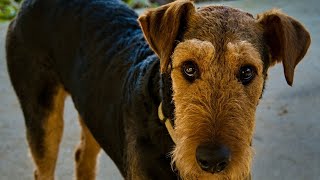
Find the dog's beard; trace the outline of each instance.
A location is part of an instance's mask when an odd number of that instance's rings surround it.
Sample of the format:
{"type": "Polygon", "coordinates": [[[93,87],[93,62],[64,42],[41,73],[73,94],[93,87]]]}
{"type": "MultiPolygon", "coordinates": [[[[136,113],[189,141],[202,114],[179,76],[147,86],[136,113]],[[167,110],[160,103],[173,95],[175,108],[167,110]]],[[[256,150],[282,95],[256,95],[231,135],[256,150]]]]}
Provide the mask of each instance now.
{"type": "Polygon", "coordinates": [[[241,108],[245,106],[242,101],[238,101],[235,99],[222,99],[219,101],[221,105],[216,105],[213,96],[197,97],[192,97],[197,99],[190,102],[197,102],[195,103],[184,103],[190,100],[182,95],[178,97],[177,92],[175,95],[175,125],[174,130],[176,142],[176,146],[172,152],[172,164],[176,169],[182,179],[192,179],[235,180],[243,180],[248,176],[250,171],[253,152],[250,143],[253,136],[255,107],[245,109],[241,108]],[[201,169],[196,160],[196,150],[199,145],[207,143],[214,143],[227,146],[231,153],[231,160],[227,167],[222,172],[211,174],[201,169]]]}

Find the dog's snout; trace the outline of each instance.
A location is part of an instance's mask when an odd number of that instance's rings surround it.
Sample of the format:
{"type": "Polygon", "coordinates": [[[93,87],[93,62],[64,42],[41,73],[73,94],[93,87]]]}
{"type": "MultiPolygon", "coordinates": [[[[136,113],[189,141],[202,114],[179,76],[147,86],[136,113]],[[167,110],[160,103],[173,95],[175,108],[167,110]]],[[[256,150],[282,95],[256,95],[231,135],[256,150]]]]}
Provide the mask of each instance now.
{"type": "Polygon", "coordinates": [[[209,144],[205,144],[203,145],[199,145],[196,150],[196,158],[198,163],[202,170],[212,173],[216,173],[220,172],[225,169],[228,165],[231,159],[231,155],[230,151],[226,146],[220,145],[209,144]]]}

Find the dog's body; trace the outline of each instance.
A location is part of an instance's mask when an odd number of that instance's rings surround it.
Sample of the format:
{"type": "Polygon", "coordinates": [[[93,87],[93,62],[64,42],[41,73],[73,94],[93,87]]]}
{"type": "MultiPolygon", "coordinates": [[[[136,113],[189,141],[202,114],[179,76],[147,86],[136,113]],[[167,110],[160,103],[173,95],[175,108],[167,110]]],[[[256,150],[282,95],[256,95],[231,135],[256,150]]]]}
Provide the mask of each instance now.
{"type": "MultiPolygon", "coordinates": [[[[148,169],[151,179],[164,178],[171,179],[175,176],[170,167],[170,159],[167,155],[173,145],[164,126],[158,120],[157,111],[160,101],[159,86],[159,61],[146,42],[137,21],[138,16],[130,9],[115,1],[90,1],[86,2],[72,1],[63,1],[55,4],[48,1],[37,1],[32,5],[30,0],[30,5],[25,2],[23,8],[28,8],[31,12],[22,11],[19,16],[22,20],[14,22],[10,27],[15,33],[11,40],[15,41],[14,47],[9,47],[13,44],[8,43],[8,58],[9,72],[12,74],[18,71],[28,77],[28,82],[17,77],[11,76],[16,88],[21,104],[43,111],[43,117],[52,107],[52,99],[61,86],[71,95],[76,108],[88,127],[104,150],[112,159],[118,167],[123,175],[126,176],[128,146],[126,138],[135,138],[142,146],[134,150],[141,153],[148,152],[139,163],[144,169],[148,169]],[[125,137],[126,125],[131,128],[131,137],[125,137]],[[25,59],[22,61],[9,61],[12,57],[25,59]],[[36,91],[43,95],[34,94],[29,91],[36,91]],[[144,142],[153,146],[143,146],[144,142]],[[29,23],[22,26],[18,23],[29,23]],[[38,101],[43,101],[39,107],[38,101]],[[18,83],[21,79],[23,83],[18,83]],[[148,166],[152,163],[152,168],[148,166]]],[[[43,124],[42,117],[38,119],[30,119],[27,127],[33,130],[34,137],[39,139],[36,146],[41,146],[44,130],[39,127],[43,124]]],[[[36,112],[26,112],[28,107],[23,107],[26,116],[37,116],[36,112]]],[[[41,153],[46,147],[37,147],[41,153]]]]}
{"type": "MultiPolygon", "coordinates": [[[[124,176],[126,175],[128,146],[126,138],[135,138],[142,146],[134,150],[139,154],[148,153],[139,164],[145,169],[150,169],[150,179],[164,178],[171,179],[175,176],[170,167],[170,159],[167,155],[173,145],[172,141],[165,128],[158,119],[157,111],[160,101],[159,86],[159,61],[147,44],[137,21],[138,16],[130,9],[115,1],[75,1],[62,1],[58,3],[49,3],[49,1],[37,1],[33,4],[24,3],[23,8],[27,8],[30,12],[22,10],[18,18],[10,27],[11,33],[8,44],[8,58],[9,72],[14,75],[17,71],[27,77],[27,81],[13,75],[11,77],[26,117],[33,116],[46,116],[52,108],[53,97],[57,94],[58,88],[62,88],[71,95],[76,108],[84,121],[100,145],[116,164],[124,176]],[[41,112],[28,112],[27,108],[34,108],[41,112]],[[11,61],[12,57],[25,59],[11,61]],[[131,128],[130,132],[126,132],[126,125],[131,128]],[[125,137],[126,133],[131,133],[131,137],[125,137]],[[43,95],[34,94],[33,90],[43,95]],[[152,145],[143,147],[144,143],[152,145]],[[148,166],[152,163],[152,168],[148,166]]],[[[38,139],[37,144],[40,153],[47,148],[42,147],[44,129],[40,128],[43,124],[42,117],[37,117],[33,119],[27,119],[27,128],[32,129],[34,136],[38,139]]]]}
{"type": "MultiPolygon", "coordinates": [[[[37,168],[35,175],[37,179],[53,179],[57,153],[62,134],[63,124],[62,120],[64,99],[67,94],[71,96],[80,117],[83,130],[81,143],[76,153],[77,170],[77,179],[94,179],[95,161],[100,147],[110,156],[126,179],[177,179],[179,175],[187,179],[203,178],[240,179],[247,176],[250,168],[251,153],[249,154],[254,124],[254,110],[261,94],[268,67],[276,61],[269,60],[270,56],[278,56],[277,61],[286,61],[282,54],[282,45],[274,55],[264,42],[262,26],[253,31],[244,31],[252,36],[248,42],[253,44],[257,51],[248,46],[253,52],[253,58],[264,63],[257,63],[256,72],[259,77],[250,96],[228,94],[228,100],[236,96],[249,102],[251,109],[245,117],[250,117],[247,125],[237,123],[233,129],[230,123],[225,124],[227,128],[219,127],[222,133],[230,131],[240,134],[237,138],[217,134],[207,137],[204,133],[209,125],[195,120],[194,126],[182,125],[180,117],[189,113],[182,110],[187,109],[180,101],[184,93],[190,96],[199,90],[194,89],[191,93],[179,91],[177,87],[183,88],[178,71],[174,71],[179,58],[188,52],[183,53],[184,46],[183,42],[197,45],[193,49],[201,48],[196,52],[203,52],[207,55],[223,52],[225,48],[218,48],[229,39],[224,37],[218,42],[206,31],[197,31],[195,18],[191,18],[190,23],[182,28],[179,24],[186,23],[195,11],[191,2],[183,1],[164,6],[141,17],[140,21],[144,35],[137,20],[138,16],[134,12],[118,1],[112,0],[98,1],[72,0],[68,1],[26,0],[18,16],[10,25],[7,38],[7,52],[8,68],[12,83],[21,104],[26,121],[28,142],[37,168]],[[229,146],[235,158],[242,157],[220,175],[220,169],[210,173],[202,172],[194,160],[195,142],[205,143],[218,137],[229,146]],[[162,102],[164,115],[175,120],[176,148],[166,128],[158,119],[158,105],[162,102]],[[170,22],[163,22],[165,18],[164,12],[173,15],[171,21],[178,22],[175,28],[170,22]],[[187,132],[194,133],[203,134],[191,141],[197,134],[190,135],[189,139],[182,135],[187,132]],[[171,169],[172,150],[177,172],[171,169]],[[156,43],[162,42],[156,36],[164,38],[162,46],[156,43]],[[168,23],[169,31],[163,28],[164,24],[168,23]],[[239,146],[229,142],[238,140],[239,146]],[[172,74],[166,69],[169,64],[172,74]],[[161,13],[163,18],[157,18],[161,13]],[[201,133],[195,129],[202,129],[201,133]],[[147,43],[144,34],[151,47],[147,43]],[[199,43],[200,40],[207,43],[199,43]],[[159,30],[153,29],[158,26],[159,30]],[[244,165],[237,164],[238,161],[244,165]],[[176,46],[176,50],[171,57],[176,46]],[[188,146],[183,144],[188,142],[188,146]]],[[[297,61],[292,63],[295,67],[305,54],[310,42],[310,37],[303,32],[305,45],[297,50],[297,61]]],[[[236,14],[246,19],[254,18],[240,11],[223,7],[222,12],[236,14]]],[[[233,80],[228,80],[230,87],[243,84],[233,80]]],[[[238,105],[227,110],[239,115],[238,105]]],[[[286,72],[287,81],[292,83],[293,74],[286,72]]],[[[234,115],[222,115],[216,112],[221,120],[225,116],[234,120],[234,115]]],[[[237,49],[236,45],[228,45],[228,49],[237,49]]],[[[189,101],[190,105],[200,105],[194,101],[189,101]]],[[[229,109],[220,105],[220,110],[229,109]]],[[[224,29],[221,33],[227,34],[228,30],[224,29]]],[[[219,99],[220,95],[214,94],[215,98],[219,99]]],[[[203,109],[212,106],[205,106],[200,104],[203,109]]],[[[246,34],[237,39],[243,40],[246,34]]],[[[227,102],[220,98],[219,103],[227,102]]],[[[203,22],[203,29],[208,28],[203,22]]],[[[211,83],[218,87],[217,82],[211,83]]],[[[208,79],[204,74],[202,79],[208,79]]],[[[245,43],[240,46],[247,47],[245,43]]],[[[225,90],[224,86],[218,86],[225,90]]],[[[263,18],[260,23],[264,23],[263,18]]]]}

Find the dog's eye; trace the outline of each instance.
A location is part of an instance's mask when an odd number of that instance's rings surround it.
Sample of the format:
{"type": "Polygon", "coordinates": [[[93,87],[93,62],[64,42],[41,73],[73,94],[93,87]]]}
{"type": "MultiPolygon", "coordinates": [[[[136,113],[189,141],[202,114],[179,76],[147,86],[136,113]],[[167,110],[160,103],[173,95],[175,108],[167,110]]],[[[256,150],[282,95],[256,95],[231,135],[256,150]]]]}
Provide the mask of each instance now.
{"type": "Polygon", "coordinates": [[[240,68],[238,77],[242,84],[245,85],[249,84],[252,81],[256,74],[256,71],[254,67],[250,66],[244,66],[240,68]]]}
{"type": "Polygon", "coordinates": [[[197,77],[198,79],[199,74],[199,71],[196,63],[192,61],[187,61],[183,63],[182,68],[182,72],[184,76],[188,81],[193,82],[197,77]]]}

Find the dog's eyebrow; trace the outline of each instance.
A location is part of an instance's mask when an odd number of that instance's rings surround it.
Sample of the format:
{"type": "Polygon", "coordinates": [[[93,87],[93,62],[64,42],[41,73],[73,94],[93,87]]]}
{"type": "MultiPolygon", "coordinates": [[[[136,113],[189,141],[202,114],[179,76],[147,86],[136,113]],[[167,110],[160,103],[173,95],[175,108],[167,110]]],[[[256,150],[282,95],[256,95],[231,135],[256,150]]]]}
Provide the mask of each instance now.
{"type": "Polygon", "coordinates": [[[182,42],[177,45],[174,52],[171,57],[174,61],[173,62],[173,68],[178,67],[181,62],[189,59],[193,59],[197,61],[205,61],[208,63],[214,58],[215,54],[215,49],[211,42],[207,41],[202,41],[198,39],[190,39],[182,42]]]}

